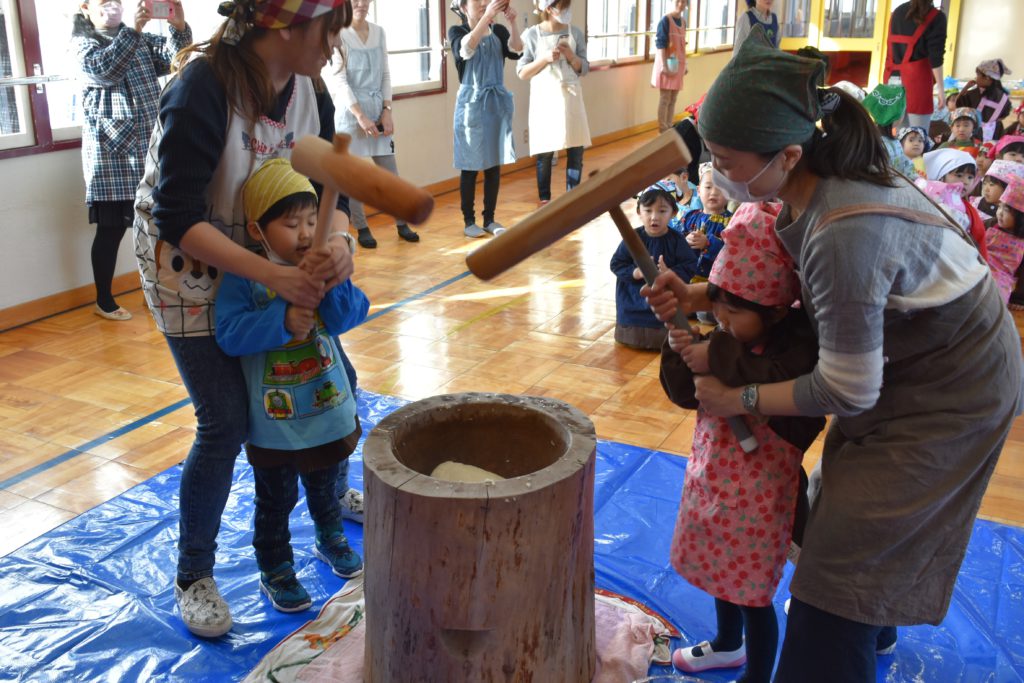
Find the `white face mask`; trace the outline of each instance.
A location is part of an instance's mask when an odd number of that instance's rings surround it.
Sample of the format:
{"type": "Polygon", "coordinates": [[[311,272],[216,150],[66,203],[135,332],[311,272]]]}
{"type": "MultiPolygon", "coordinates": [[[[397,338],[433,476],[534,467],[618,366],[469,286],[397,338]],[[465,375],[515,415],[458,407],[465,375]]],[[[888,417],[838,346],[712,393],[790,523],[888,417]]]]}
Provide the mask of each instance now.
{"type": "Polygon", "coordinates": [[[559,23],[568,25],[571,24],[572,14],[571,7],[563,10],[559,10],[552,8],[550,11],[552,15],[559,23]]]}
{"type": "Polygon", "coordinates": [[[267,256],[268,260],[275,264],[289,266],[294,265],[281,257],[270,247],[269,242],[262,230],[261,226],[257,223],[256,226],[261,238],[261,244],[267,256]]]}
{"type": "Polygon", "coordinates": [[[782,152],[780,152],[775,156],[754,176],[746,182],[733,181],[720,172],[717,168],[712,167],[713,183],[730,199],[743,203],[764,201],[774,199],[785,183],[787,175],[785,174],[776,186],[769,192],[758,195],[751,194],[750,187],[774,162],[782,152]]]}

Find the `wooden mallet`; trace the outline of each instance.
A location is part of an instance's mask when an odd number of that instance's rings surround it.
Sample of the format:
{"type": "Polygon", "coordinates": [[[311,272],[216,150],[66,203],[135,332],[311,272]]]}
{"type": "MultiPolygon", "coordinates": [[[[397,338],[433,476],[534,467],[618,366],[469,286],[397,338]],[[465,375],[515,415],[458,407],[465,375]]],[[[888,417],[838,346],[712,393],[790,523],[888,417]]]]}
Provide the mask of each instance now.
{"type": "Polygon", "coordinates": [[[420,224],[426,221],[433,209],[434,201],[431,194],[369,161],[348,153],[350,135],[336,134],[332,143],[316,136],[307,136],[300,139],[292,150],[291,163],[295,170],[322,185],[323,191],[320,200],[318,219],[314,240],[314,247],[325,246],[331,234],[334,210],[340,193],[374,207],[407,223],[420,224]]]}
{"type": "MultiPolygon", "coordinates": [[[[649,283],[658,275],[658,269],[619,207],[622,200],[689,164],[691,156],[680,135],[671,128],[608,167],[592,175],[578,187],[550,202],[505,232],[469,254],[466,259],[469,270],[482,279],[489,280],[567,235],[606,212],[610,212],[635,261],[649,283]]],[[[729,419],[729,424],[744,450],[750,453],[758,444],[745,421],[738,416],[729,419]]],[[[684,312],[678,310],[673,323],[683,329],[690,329],[684,312]]]]}

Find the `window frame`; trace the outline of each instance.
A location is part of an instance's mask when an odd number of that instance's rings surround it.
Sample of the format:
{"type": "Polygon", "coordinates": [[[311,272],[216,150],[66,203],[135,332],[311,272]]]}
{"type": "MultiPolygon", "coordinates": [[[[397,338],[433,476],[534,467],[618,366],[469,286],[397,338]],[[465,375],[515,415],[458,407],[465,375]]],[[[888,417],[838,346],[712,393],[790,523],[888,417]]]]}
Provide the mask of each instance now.
{"type": "MultiPolygon", "coordinates": [[[[621,33],[591,34],[589,30],[589,16],[586,17],[587,25],[585,32],[588,43],[591,38],[606,38],[619,37],[623,38],[635,35],[643,35],[645,42],[644,55],[633,55],[619,59],[609,59],[591,60],[591,71],[604,70],[654,61],[656,28],[656,24],[660,17],[654,20],[652,14],[654,0],[634,0],[638,10],[644,8],[650,30],[631,31],[621,33]]],[[[686,28],[687,42],[687,57],[696,56],[734,50],[732,44],[723,44],[710,48],[702,48],[699,44],[700,33],[710,30],[731,30],[734,37],[738,14],[736,4],[730,0],[729,6],[732,13],[732,24],[708,27],[701,26],[699,22],[701,4],[710,0],[689,0],[688,19],[686,28]]]]}
{"type": "MultiPolygon", "coordinates": [[[[436,47],[432,45],[425,48],[416,48],[395,50],[389,49],[388,55],[393,55],[416,53],[438,54],[440,60],[439,67],[439,76],[438,80],[424,81],[418,83],[399,85],[392,85],[393,101],[447,93],[447,20],[448,4],[443,0],[424,0],[428,3],[434,3],[437,8],[437,32],[431,37],[438,41],[436,47]]],[[[374,4],[374,18],[376,18],[378,3],[382,0],[377,0],[374,4]]],[[[396,4],[403,0],[395,0],[396,4]]]]}
{"type": "MultiPolygon", "coordinates": [[[[24,135],[28,144],[0,149],[0,160],[81,148],[81,126],[52,128],[45,82],[38,85],[21,85],[14,88],[25,88],[27,95],[16,95],[21,103],[26,103],[24,115],[26,131],[14,135],[24,135]]],[[[20,38],[19,44],[11,46],[12,70],[13,74],[32,74],[37,66],[42,69],[43,64],[42,43],[39,32],[39,14],[35,5],[43,0],[9,0],[9,6],[17,15],[6,17],[17,21],[11,28],[12,35],[20,38]]],[[[394,101],[447,93],[447,50],[445,44],[447,32],[447,5],[444,0],[425,0],[436,4],[438,12],[437,28],[432,37],[438,41],[437,51],[440,61],[440,80],[394,87],[394,101]]],[[[70,77],[53,80],[74,80],[70,77]]]]}

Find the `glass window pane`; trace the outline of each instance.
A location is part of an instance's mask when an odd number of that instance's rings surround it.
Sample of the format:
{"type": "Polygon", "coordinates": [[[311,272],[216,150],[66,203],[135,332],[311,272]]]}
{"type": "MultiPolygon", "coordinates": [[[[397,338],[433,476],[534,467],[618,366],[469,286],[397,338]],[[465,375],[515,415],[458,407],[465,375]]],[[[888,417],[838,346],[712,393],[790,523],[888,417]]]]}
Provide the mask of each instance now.
{"type": "MultiPolygon", "coordinates": [[[[397,87],[440,82],[441,47],[440,20],[441,2],[437,0],[375,0],[370,6],[368,20],[381,26],[385,32],[389,54],[389,64],[392,86],[397,87]]],[[[454,14],[449,17],[455,21],[454,14]]]]}
{"type": "Polygon", "coordinates": [[[0,149],[10,149],[35,145],[34,129],[31,118],[29,86],[23,85],[2,84],[2,79],[20,78],[26,76],[21,45],[20,28],[14,0],[0,0],[0,149]]]}
{"type": "Polygon", "coordinates": [[[877,0],[827,0],[825,9],[824,22],[824,35],[833,38],[870,38],[874,35],[877,0]]]}
{"type": "Polygon", "coordinates": [[[642,32],[640,27],[648,23],[642,15],[646,4],[641,0],[594,0],[587,5],[587,55],[589,61],[612,60],[644,55],[646,27],[642,32]]]}
{"type": "Polygon", "coordinates": [[[735,14],[735,3],[730,0],[701,0],[700,6],[699,27],[697,32],[698,48],[703,50],[732,45],[734,36],[735,14]]]}
{"type": "Polygon", "coordinates": [[[810,0],[783,0],[780,13],[781,33],[782,37],[808,37],[810,6],[810,0]]]}
{"type": "MultiPolygon", "coordinates": [[[[78,98],[80,90],[75,81],[76,68],[68,47],[72,32],[72,14],[61,14],[59,21],[41,21],[37,27],[42,55],[43,74],[49,77],[62,76],[64,80],[48,82],[45,86],[51,129],[58,129],[80,126],[80,113],[78,109],[78,98]]],[[[37,1],[37,16],[41,18],[46,10],[45,3],[37,1]]],[[[71,136],[77,137],[77,131],[71,136]]]]}

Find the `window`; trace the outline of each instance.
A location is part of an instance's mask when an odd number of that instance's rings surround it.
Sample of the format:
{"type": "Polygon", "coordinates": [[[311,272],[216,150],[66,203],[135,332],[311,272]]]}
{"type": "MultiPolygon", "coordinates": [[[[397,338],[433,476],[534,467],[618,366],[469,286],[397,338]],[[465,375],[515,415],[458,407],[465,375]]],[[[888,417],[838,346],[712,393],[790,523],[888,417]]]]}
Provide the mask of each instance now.
{"type": "Polygon", "coordinates": [[[649,23],[644,15],[648,8],[648,0],[589,0],[587,4],[587,57],[590,62],[604,62],[619,63],[625,61],[637,61],[647,57],[648,30],[639,30],[640,25],[646,27],[649,23]]]}
{"type": "MultiPolygon", "coordinates": [[[[0,0],[0,158],[77,146],[80,135],[80,86],[76,79],[77,68],[69,48],[73,17],[80,3],[75,0],[33,0],[0,0]]],[[[370,20],[381,25],[387,33],[392,81],[396,94],[444,89],[442,52],[444,29],[443,0],[376,0],[370,7],[370,20]]],[[[223,22],[212,0],[182,0],[185,14],[196,42],[207,40],[223,22]]],[[[146,25],[145,32],[168,35],[168,22],[153,20],[146,25]]],[[[130,21],[132,2],[125,0],[125,20],[130,21]]]]}
{"type": "Polygon", "coordinates": [[[810,19],[810,0],[785,0],[781,9],[780,20],[782,37],[806,38],[808,36],[810,19]]]}
{"type": "Polygon", "coordinates": [[[696,8],[696,18],[697,24],[695,45],[691,48],[697,51],[708,51],[726,48],[731,48],[734,40],[734,30],[736,19],[736,0],[691,0],[691,13],[696,8]]]}
{"type": "Polygon", "coordinates": [[[369,7],[368,21],[380,25],[386,33],[391,81],[395,95],[413,92],[443,89],[443,52],[445,28],[442,15],[443,0],[375,0],[369,7]]]}
{"type": "Polygon", "coordinates": [[[874,34],[876,13],[877,9],[877,0],[826,0],[823,23],[825,36],[833,38],[871,38],[874,34]]]}

